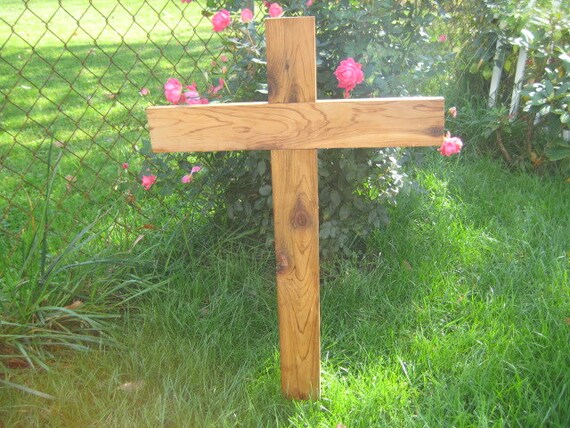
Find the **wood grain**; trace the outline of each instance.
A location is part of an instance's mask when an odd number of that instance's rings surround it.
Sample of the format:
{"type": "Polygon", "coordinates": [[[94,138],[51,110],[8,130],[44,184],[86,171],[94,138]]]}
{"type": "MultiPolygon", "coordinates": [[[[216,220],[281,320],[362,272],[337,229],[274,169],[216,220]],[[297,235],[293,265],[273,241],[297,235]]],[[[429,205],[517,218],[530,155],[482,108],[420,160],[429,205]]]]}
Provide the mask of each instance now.
{"type": "MultiPolygon", "coordinates": [[[[317,101],[283,104],[284,95],[288,95],[297,100],[303,97],[296,92],[301,85],[288,83],[288,91],[274,93],[279,103],[252,103],[185,106],[161,106],[148,108],[147,113],[153,150],[159,152],[295,149],[354,148],[369,148],[415,146],[439,146],[442,142],[444,122],[444,99],[439,97],[393,98],[317,101]]],[[[292,66],[275,69],[292,71],[292,66]]],[[[289,76],[281,73],[284,78],[289,76]]]]}
{"type": "Polygon", "coordinates": [[[314,150],[271,151],[276,260],[277,268],[277,288],[282,390],[286,397],[298,399],[318,398],[320,385],[320,353],[319,244],[317,164],[317,157],[314,150]]]}
{"type": "Polygon", "coordinates": [[[314,102],[316,98],[316,38],[314,17],[298,17],[294,18],[287,18],[269,19],[265,21],[266,25],[267,73],[268,78],[269,94],[268,99],[270,104],[283,103],[301,103],[314,102]]]}
{"type": "MultiPolygon", "coordinates": [[[[288,398],[303,399],[318,398],[320,389],[320,298],[319,259],[318,172],[317,150],[272,150],[271,157],[273,200],[277,273],[277,289],[281,366],[282,393],[288,398]]],[[[266,21],[269,98],[269,106],[283,109],[316,100],[316,67],[315,26],[313,17],[271,19],[266,21]]],[[[266,123],[258,131],[268,128],[266,123]]],[[[284,147],[290,147],[285,141],[284,147]]]]}

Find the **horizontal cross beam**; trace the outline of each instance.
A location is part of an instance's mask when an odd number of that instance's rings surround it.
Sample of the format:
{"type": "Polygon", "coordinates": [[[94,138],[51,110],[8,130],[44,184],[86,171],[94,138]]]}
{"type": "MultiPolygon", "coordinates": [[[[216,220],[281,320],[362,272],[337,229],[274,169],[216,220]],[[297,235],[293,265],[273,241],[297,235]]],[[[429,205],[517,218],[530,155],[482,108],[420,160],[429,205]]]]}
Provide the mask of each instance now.
{"type": "Polygon", "coordinates": [[[147,108],[147,113],[153,150],[157,152],[186,152],[248,150],[311,149],[346,148],[368,148],[418,146],[437,146],[441,144],[444,124],[444,100],[440,97],[413,97],[409,98],[391,98],[319,101],[293,104],[241,103],[186,106],[159,106],[147,108]]]}

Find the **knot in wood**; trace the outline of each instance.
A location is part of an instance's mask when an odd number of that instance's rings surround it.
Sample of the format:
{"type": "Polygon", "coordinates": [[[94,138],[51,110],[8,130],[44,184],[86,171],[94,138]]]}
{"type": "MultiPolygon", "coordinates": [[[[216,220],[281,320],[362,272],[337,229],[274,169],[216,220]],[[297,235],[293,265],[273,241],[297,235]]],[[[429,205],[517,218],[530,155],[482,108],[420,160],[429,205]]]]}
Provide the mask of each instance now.
{"type": "Polygon", "coordinates": [[[292,213],[292,224],[293,228],[298,229],[305,229],[311,227],[312,223],[311,215],[306,208],[304,202],[300,199],[298,199],[296,204],[292,213]]]}
{"type": "Polygon", "coordinates": [[[286,272],[289,266],[288,258],[286,254],[282,252],[278,252],[276,256],[276,270],[277,274],[282,274],[286,272]]]}
{"type": "Polygon", "coordinates": [[[295,212],[294,220],[294,224],[295,228],[306,228],[310,224],[310,220],[308,215],[309,214],[304,211],[297,211],[299,212],[295,212]]]}
{"type": "Polygon", "coordinates": [[[427,129],[427,134],[434,137],[438,137],[443,136],[444,132],[444,128],[438,126],[434,126],[427,129]]]}

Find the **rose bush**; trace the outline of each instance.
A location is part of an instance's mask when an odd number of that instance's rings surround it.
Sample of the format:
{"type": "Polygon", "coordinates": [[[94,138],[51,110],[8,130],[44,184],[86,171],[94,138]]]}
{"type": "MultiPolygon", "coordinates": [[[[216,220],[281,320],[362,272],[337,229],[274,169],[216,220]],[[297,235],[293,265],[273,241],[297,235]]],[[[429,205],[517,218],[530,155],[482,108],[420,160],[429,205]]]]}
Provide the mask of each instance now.
{"type": "Polygon", "coordinates": [[[560,171],[566,176],[570,175],[570,141],[564,139],[564,134],[570,134],[570,55],[570,2],[549,1],[533,2],[482,0],[463,2],[441,0],[440,4],[444,13],[454,25],[447,25],[447,43],[452,43],[458,59],[454,62],[456,80],[454,84],[457,103],[464,103],[467,108],[462,116],[451,122],[451,128],[461,129],[462,134],[472,142],[477,151],[502,157],[509,166],[537,169],[543,173],[549,170],[560,171]],[[502,69],[500,84],[493,95],[493,108],[488,105],[491,78],[495,67],[502,69]],[[521,74],[521,96],[518,105],[512,103],[516,74],[521,74]]]}
{"type": "MultiPolygon", "coordinates": [[[[203,213],[212,214],[216,222],[227,227],[243,229],[271,243],[273,230],[270,166],[268,152],[230,152],[158,155],[151,153],[147,141],[142,149],[149,159],[144,168],[157,174],[160,185],[152,189],[168,195],[177,186],[185,185],[191,199],[201,195],[203,213]],[[198,180],[191,171],[193,165],[202,167],[198,180]]],[[[324,150],[319,153],[319,187],[321,255],[348,254],[364,244],[366,237],[388,221],[387,206],[393,202],[406,181],[401,168],[402,151],[398,149],[378,150],[324,150]]],[[[366,43],[360,50],[356,45],[364,40],[373,43],[378,39],[369,35],[360,38],[360,25],[368,7],[363,5],[352,6],[353,15],[347,16],[348,9],[343,2],[332,4],[328,2],[290,1],[282,4],[266,3],[263,12],[268,16],[315,13],[319,24],[318,98],[349,96],[405,95],[420,89],[399,90],[408,79],[390,75],[394,60],[411,61],[406,56],[416,52],[415,61],[424,61],[417,56],[414,37],[384,35],[392,44],[407,43],[409,48],[390,59],[374,51],[366,43]],[[381,60],[386,60],[387,66],[380,66],[381,60]]],[[[224,45],[219,57],[212,62],[217,69],[225,68],[222,80],[215,88],[210,79],[184,91],[181,83],[165,89],[165,99],[169,102],[184,102],[202,100],[206,91],[211,102],[213,94],[218,96],[216,102],[266,100],[267,92],[265,69],[265,43],[261,24],[250,18],[253,14],[249,8],[241,8],[242,2],[225,2],[226,9],[217,10],[212,16],[224,24],[212,24],[219,28],[223,27],[224,45]],[[207,87],[211,90],[198,92],[198,89],[207,87]],[[230,14],[218,15],[225,10],[230,14]]],[[[403,25],[406,14],[416,6],[394,2],[395,15],[403,25]]],[[[375,8],[378,13],[374,22],[391,23],[384,15],[387,10],[375,8]]],[[[388,33],[396,32],[392,24],[377,29],[388,33]]],[[[433,42],[437,44],[437,36],[433,35],[433,42]]]]}

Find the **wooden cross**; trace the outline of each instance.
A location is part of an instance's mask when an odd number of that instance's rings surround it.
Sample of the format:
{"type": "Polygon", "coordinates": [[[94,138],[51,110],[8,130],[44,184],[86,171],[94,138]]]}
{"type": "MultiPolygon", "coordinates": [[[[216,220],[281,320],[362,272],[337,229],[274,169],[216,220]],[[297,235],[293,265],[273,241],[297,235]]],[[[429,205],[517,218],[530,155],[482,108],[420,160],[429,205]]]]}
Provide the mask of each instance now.
{"type": "Polygon", "coordinates": [[[286,397],[298,399],[318,398],[320,385],[319,235],[317,149],[344,148],[372,148],[406,146],[438,146],[442,143],[444,108],[443,98],[436,97],[367,99],[316,101],[316,53],[314,17],[266,19],[267,72],[269,89],[268,103],[244,103],[186,106],[160,106],[147,108],[152,148],[157,152],[224,151],[239,150],[271,150],[271,164],[277,272],[277,291],[282,391],[286,397]]]}

